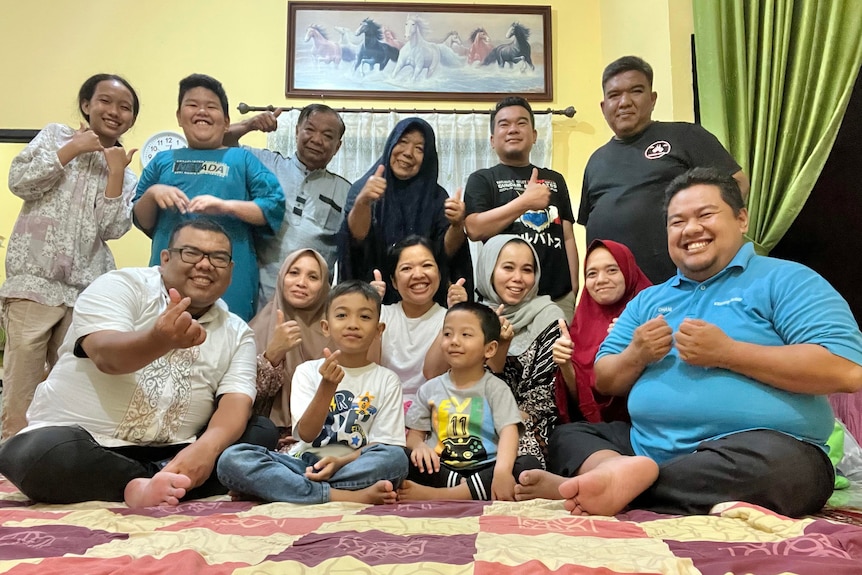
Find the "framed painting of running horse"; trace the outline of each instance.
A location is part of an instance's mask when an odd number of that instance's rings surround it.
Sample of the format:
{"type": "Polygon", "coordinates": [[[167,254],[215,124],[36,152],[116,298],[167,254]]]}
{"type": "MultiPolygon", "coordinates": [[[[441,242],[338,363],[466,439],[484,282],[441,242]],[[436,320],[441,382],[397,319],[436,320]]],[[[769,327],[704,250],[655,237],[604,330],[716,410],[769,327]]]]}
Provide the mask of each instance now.
{"type": "Polygon", "coordinates": [[[288,2],[288,19],[286,74],[286,95],[290,97],[494,101],[505,95],[522,95],[533,101],[553,100],[552,75],[551,6],[524,6],[457,4],[422,4],[347,2],[288,2]]]}

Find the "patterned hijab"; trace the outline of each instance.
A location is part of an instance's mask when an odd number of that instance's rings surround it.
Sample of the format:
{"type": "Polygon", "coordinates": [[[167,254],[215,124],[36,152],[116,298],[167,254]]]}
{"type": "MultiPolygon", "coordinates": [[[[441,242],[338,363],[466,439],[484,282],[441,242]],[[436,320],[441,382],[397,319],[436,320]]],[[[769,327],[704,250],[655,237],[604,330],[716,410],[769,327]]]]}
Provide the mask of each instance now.
{"type": "Polygon", "coordinates": [[[541,268],[536,251],[530,243],[515,235],[502,234],[490,238],[482,247],[476,264],[476,290],[484,302],[495,310],[502,304],[504,305],[501,316],[506,318],[513,326],[515,334],[510,345],[508,355],[516,356],[521,354],[544,329],[553,321],[563,317],[561,310],[547,295],[538,296],[538,287],[541,274],[541,268]],[[514,241],[520,242],[530,247],[535,264],[535,283],[519,304],[511,306],[503,303],[493,286],[493,275],[501,250],[509,243],[514,241]]]}
{"type": "Polygon", "coordinates": [[[277,310],[282,310],[285,320],[293,320],[298,323],[301,333],[301,344],[286,353],[284,361],[283,385],[276,397],[272,410],[271,417],[278,425],[287,427],[291,425],[289,405],[290,401],[290,384],[296,367],[303,362],[322,357],[323,347],[332,346],[330,338],[323,335],[320,319],[323,319],[325,305],[330,291],[330,280],[329,269],[324,259],[317,251],[310,249],[302,249],[289,254],[285,259],[279,271],[274,298],[248,323],[255,333],[255,340],[258,354],[264,353],[278,324],[277,310]],[[295,262],[303,255],[312,255],[317,260],[321,270],[322,286],[316,299],[312,301],[308,307],[302,309],[291,306],[283,294],[284,277],[295,262]]]}
{"type": "Polygon", "coordinates": [[[626,400],[622,397],[603,396],[595,391],[594,361],[599,348],[607,335],[607,330],[612,320],[620,315],[628,303],[641,291],[652,284],[636,263],[632,252],[624,245],[615,241],[597,239],[590,244],[584,259],[585,275],[587,258],[598,247],[605,247],[615,259],[625,281],[625,290],[620,300],[612,304],[602,305],[596,302],[585,289],[582,294],[570,327],[570,335],[574,345],[573,360],[580,409],[586,420],[591,422],[610,421],[627,418],[625,407],[626,400]]]}

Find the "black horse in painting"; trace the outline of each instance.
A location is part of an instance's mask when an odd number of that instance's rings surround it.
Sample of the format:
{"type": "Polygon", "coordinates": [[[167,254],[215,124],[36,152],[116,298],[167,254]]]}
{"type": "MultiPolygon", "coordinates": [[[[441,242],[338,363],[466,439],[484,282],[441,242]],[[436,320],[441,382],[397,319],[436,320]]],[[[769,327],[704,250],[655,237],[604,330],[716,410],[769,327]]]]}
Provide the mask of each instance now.
{"type": "Polygon", "coordinates": [[[531,47],[528,41],[530,33],[529,29],[517,22],[513,22],[505,37],[513,39],[510,42],[494,47],[483,62],[483,65],[490,65],[496,63],[503,68],[507,62],[511,68],[517,63],[522,62],[522,72],[528,64],[531,69],[535,69],[531,56],[531,47]]]}
{"type": "Polygon", "coordinates": [[[374,66],[378,65],[381,71],[385,68],[389,61],[397,62],[399,54],[399,50],[395,47],[381,41],[383,37],[381,26],[375,22],[370,18],[365,18],[361,23],[355,34],[357,36],[364,35],[364,41],[359,50],[354,66],[354,70],[365,64],[369,65],[370,70],[373,70],[374,66]]]}

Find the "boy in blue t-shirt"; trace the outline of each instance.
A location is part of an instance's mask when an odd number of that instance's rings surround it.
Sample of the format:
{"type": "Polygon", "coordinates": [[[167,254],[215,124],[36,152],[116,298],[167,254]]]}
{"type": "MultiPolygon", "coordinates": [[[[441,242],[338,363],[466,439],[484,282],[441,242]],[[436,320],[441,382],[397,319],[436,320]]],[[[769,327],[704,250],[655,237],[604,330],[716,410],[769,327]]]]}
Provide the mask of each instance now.
{"type": "Polygon", "coordinates": [[[515,479],[523,470],[542,467],[534,456],[517,456],[522,419],[512,392],[504,382],[485,369],[485,362],[496,353],[500,331],[500,320],[488,306],[470,302],[453,305],[446,314],[442,331],[441,346],[450,368],[448,372],[425,383],[419,390],[407,413],[407,446],[410,451],[411,468],[408,479],[398,491],[398,500],[463,499],[486,500],[514,500],[515,479]]]}
{"type": "MultiPolygon", "coordinates": [[[[253,235],[269,236],[277,232],[282,224],[285,207],[284,195],[278,180],[252,153],[240,148],[227,148],[221,143],[230,124],[227,96],[220,82],[206,75],[194,74],[180,81],[177,120],[188,142],[188,148],[159,152],[145,168],[140,179],[134,201],[133,215],[136,226],[152,238],[150,265],[158,265],[161,251],[168,247],[171,231],[182,219],[206,214],[225,228],[232,242],[234,266],[231,283],[223,298],[231,311],[247,321],[254,315],[258,283],[257,260],[253,235]]],[[[207,282],[206,273],[200,273],[199,281],[207,282]]]]}

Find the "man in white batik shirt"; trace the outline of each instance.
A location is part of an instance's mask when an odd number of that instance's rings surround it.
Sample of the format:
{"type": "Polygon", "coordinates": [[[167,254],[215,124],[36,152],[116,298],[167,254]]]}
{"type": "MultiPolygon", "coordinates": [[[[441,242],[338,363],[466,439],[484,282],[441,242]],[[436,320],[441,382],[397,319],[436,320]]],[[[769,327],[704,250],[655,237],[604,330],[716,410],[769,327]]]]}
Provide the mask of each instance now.
{"type": "Polygon", "coordinates": [[[28,426],[0,447],[0,471],[33,500],[62,503],[90,500],[124,500],[129,506],[174,505],[188,494],[197,497],[226,492],[212,472],[221,451],[238,440],[275,447],[278,432],[266,418],[250,418],[255,392],[256,354],[252,330],[219,299],[232,279],[231,242],[222,228],[210,220],[198,218],[177,225],[167,249],[161,252],[161,266],[116,270],[97,279],[78,299],[71,327],[61,349],[60,359],[46,381],[39,386],[28,413],[28,426]]]}

